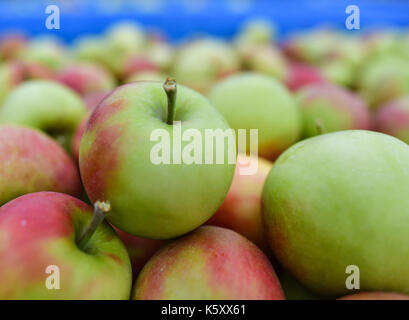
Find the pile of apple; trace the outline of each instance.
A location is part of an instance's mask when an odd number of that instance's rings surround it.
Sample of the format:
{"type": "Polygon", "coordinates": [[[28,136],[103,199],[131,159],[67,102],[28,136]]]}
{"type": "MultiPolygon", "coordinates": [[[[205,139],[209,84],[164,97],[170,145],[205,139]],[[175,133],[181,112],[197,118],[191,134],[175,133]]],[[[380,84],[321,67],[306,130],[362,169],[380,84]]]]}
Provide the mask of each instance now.
{"type": "Polygon", "coordinates": [[[194,38],[177,45],[169,43],[161,34],[148,32],[130,22],[113,25],[102,36],[87,36],[66,47],[58,39],[42,37],[31,39],[13,33],[0,39],[0,299],[285,299],[343,298],[348,299],[409,299],[409,281],[409,34],[396,31],[382,31],[353,35],[325,29],[319,29],[294,35],[281,42],[274,40],[274,28],[264,20],[245,24],[231,42],[209,37],[194,38]],[[152,148],[151,133],[156,129],[165,129],[171,136],[175,129],[175,121],[180,122],[182,133],[192,128],[204,133],[206,129],[258,129],[258,154],[237,154],[237,164],[153,164],[150,157],[152,148]],[[347,266],[359,267],[359,291],[346,287],[347,266]],[[241,169],[257,164],[258,168],[254,175],[241,175],[241,169]]]}

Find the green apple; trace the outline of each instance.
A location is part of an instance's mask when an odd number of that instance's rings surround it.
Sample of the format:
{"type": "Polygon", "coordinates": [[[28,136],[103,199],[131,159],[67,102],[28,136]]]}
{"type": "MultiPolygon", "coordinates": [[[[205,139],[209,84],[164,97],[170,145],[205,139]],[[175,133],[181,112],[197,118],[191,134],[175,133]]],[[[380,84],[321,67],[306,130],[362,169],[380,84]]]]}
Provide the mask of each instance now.
{"type": "Polygon", "coordinates": [[[274,159],[283,151],[298,140],[301,132],[301,115],[295,100],[285,87],[276,80],[270,77],[254,73],[240,73],[231,76],[215,85],[209,93],[209,98],[211,102],[222,114],[233,129],[247,129],[247,148],[249,145],[249,129],[258,129],[258,154],[263,157],[274,159]]]}
{"type": "Polygon", "coordinates": [[[348,265],[359,267],[360,290],[376,290],[393,291],[405,293],[409,292],[409,237],[407,231],[409,227],[409,146],[403,142],[391,136],[376,132],[360,130],[350,130],[326,134],[302,141],[287,150],[275,163],[265,183],[262,200],[264,217],[270,245],[281,264],[305,287],[321,295],[337,297],[351,292],[346,286],[346,279],[353,274],[347,270],[348,265]]]}
{"type": "Polygon", "coordinates": [[[9,95],[0,110],[0,123],[17,124],[39,129],[47,133],[58,141],[68,149],[70,149],[71,139],[77,127],[86,113],[86,108],[80,97],[72,90],[58,83],[46,80],[31,80],[23,83],[16,87],[9,95]]]}
{"type": "MultiPolygon", "coordinates": [[[[86,300],[95,299],[129,299],[132,281],[130,261],[125,247],[110,226],[106,223],[91,225],[98,220],[92,217],[92,208],[88,205],[77,199],[68,195],[54,192],[38,192],[25,195],[9,202],[0,208],[0,299],[33,300],[43,299],[47,300],[76,299],[86,300]]],[[[93,217],[104,216],[109,208],[109,204],[103,203],[96,203],[93,217]]]]}
{"type": "Polygon", "coordinates": [[[222,203],[232,182],[235,167],[234,138],[232,133],[233,143],[228,143],[225,138],[220,145],[225,147],[217,153],[222,157],[222,164],[213,160],[206,164],[204,157],[210,158],[210,152],[216,150],[217,142],[210,148],[206,148],[206,129],[212,129],[224,132],[230,129],[225,120],[206,98],[194,91],[179,85],[177,99],[175,81],[167,80],[162,88],[162,82],[135,82],[118,87],[99,104],[91,115],[81,140],[79,161],[82,180],[88,195],[92,201],[107,200],[112,204],[112,213],[108,217],[109,221],[120,229],[137,236],[149,238],[172,238],[193,230],[210,218],[222,203]],[[199,161],[186,162],[176,158],[182,154],[178,150],[186,154],[185,147],[197,145],[201,154],[199,161]],[[163,143],[162,154],[172,153],[172,159],[168,161],[156,161],[154,151],[161,142],[154,137],[159,134],[166,136],[161,138],[163,143]],[[200,134],[199,141],[189,139],[181,141],[181,136],[193,131],[200,134]],[[180,143],[180,149],[176,146],[180,143]]]}
{"type": "Polygon", "coordinates": [[[240,66],[240,60],[235,50],[227,44],[221,41],[208,38],[196,40],[186,44],[180,48],[176,54],[171,73],[181,84],[188,86],[202,93],[206,93],[215,81],[239,70],[240,66]]]}

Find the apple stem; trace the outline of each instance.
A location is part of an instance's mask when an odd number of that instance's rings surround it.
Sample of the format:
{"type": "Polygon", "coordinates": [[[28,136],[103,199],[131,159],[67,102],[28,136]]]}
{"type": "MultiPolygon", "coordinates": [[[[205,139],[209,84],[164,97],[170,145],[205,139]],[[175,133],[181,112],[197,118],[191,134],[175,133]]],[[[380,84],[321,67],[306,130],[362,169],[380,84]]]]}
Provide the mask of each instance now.
{"type": "Polygon", "coordinates": [[[176,105],[175,106],[177,90],[177,85],[175,80],[170,78],[167,78],[163,85],[163,89],[164,89],[167,96],[168,108],[167,120],[167,124],[172,125],[175,117],[175,113],[176,105]]]}
{"type": "Polygon", "coordinates": [[[319,118],[315,120],[315,125],[318,135],[322,135],[322,134],[326,133],[325,127],[322,121],[319,118]]]}
{"type": "Polygon", "coordinates": [[[97,228],[102,222],[106,216],[109,211],[111,210],[111,206],[109,202],[107,201],[104,202],[100,201],[96,201],[94,204],[94,211],[92,219],[90,223],[86,229],[84,231],[78,241],[78,246],[81,250],[85,250],[86,249],[89,242],[89,241],[95,232],[97,228]]]}

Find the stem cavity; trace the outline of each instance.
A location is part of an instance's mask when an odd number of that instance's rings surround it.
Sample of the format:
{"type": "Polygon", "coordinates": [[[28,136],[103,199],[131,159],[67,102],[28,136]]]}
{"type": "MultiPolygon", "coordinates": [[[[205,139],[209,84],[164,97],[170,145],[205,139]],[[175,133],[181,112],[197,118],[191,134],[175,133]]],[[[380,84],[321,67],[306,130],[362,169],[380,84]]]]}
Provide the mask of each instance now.
{"type": "Polygon", "coordinates": [[[86,248],[89,243],[89,241],[95,232],[97,228],[103,221],[107,214],[111,209],[111,204],[107,201],[104,202],[100,201],[96,201],[94,204],[94,211],[92,219],[90,223],[86,229],[84,231],[80,237],[78,241],[78,246],[81,250],[85,251],[86,248]]]}
{"type": "Polygon", "coordinates": [[[175,117],[175,113],[176,105],[175,106],[177,91],[177,85],[175,80],[170,78],[167,78],[163,85],[163,89],[164,89],[167,96],[168,106],[167,123],[168,125],[172,125],[175,117]]]}

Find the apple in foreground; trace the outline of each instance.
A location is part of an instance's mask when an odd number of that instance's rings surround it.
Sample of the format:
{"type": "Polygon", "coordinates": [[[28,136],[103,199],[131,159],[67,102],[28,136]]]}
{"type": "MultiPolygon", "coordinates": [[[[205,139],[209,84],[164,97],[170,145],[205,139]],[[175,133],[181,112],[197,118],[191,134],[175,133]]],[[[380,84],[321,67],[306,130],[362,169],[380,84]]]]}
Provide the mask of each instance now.
{"type": "Polygon", "coordinates": [[[47,80],[31,80],[23,83],[18,86],[10,93],[0,111],[0,123],[13,124],[17,124],[35,128],[44,131],[54,138],[69,150],[73,134],[86,113],[86,108],[80,97],[72,90],[58,83],[47,80]]]}
{"type": "Polygon", "coordinates": [[[261,209],[261,197],[264,184],[266,178],[273,165],[270,161],[253,155],[247,156],[244,154],[238,154],[235,173],[232,184],[224,201],[218,210],[210,219],[207,224],[231,229],[244,236],[254,243],[265,252],[269,252],[269,247],[266,240],[261,209]],[[250,175],[241,174],[241,170],[248,169],[257,164],[257,171],[250,175]]]}
{"type": "Polygon", "coordinates": [[[266,181],[263,192],[263,213],[267,229],[269,243],[279,261],[299,282],[312,291],[324,296],[338,297],[349,292],[345,284],[347,277],[346,268],[350,265],[356,265],[360,271],[360,289],[364,291],[380,290],[407,293],[409,285],[409,237],[407,231],[409,227],[409,146],[403,142],[391,136],[376,132],[360,130],[352,130],[325,134],[302,141],[285,151],[275,163],[266,181]]]}
{"type": "Polygon", "coordinates": [[[409,96],[405,96],[397,99],[392,100],[380,106],[375,115],[374,121],[376,130],[396,137],[409,144],[409,96]]]}
{"type": "MultiPolygon", "coordinates": [[[[0,284],[0,299],[129,299],[132,281],[130,262],[125,247],[110,226],[104,222],[90,229],[93,208],[77,199],[65,194],[50,192],[39,192],[22,196],[6,204],[0,208],[0,284]]],[[[95,216],[104,214],[108,208],[107,204],[97,203],[95,207],[95,216]]]]}
{"type": "Polygon", "coordinates": [[[370,113],[365,101],[358,96],[344,88],[328,83],[320,83],[306,86],[302,88],[297,92],[297,96],[301,112],[303,117],[304,129],[304,137],[310,137],[319,134],[316,124],[319,120],[324,130],[327,133],[337,131],[352,129],[369,129],[371,125],[370,120],[370,113]]]}
{"type": "Polygon", "coordinates": [[[385,292],[374,291],[370,292],[361,292],[344,296],[338,299],[339,300],[409,300],[409,296],[397,293],[389,292],[385,292]]]}
{"type": "Polygon", "coordinates": [[[215,85],[209,93],[209,98],[211,102],[221,113],[233,129],[246,129],[247,133],[247,152],[250,152],[249,148],[249,129],[258,129],[258,154],[263,157],[270,159],[274,159],[283,151],[298,140],[301,130],[301,116],[295,100],[284,86],[276,80],[270,77],[254,73],[240,73],[231,76],[221,81],[215,85]]]}
{"type": "Polygon", "coordinates": [[[91,114],[81,141],[79,162],[82,180],[87,193],[91,201],[106,200],[112,204],[112,211],[107,220],[120,229],[137,236],[160,239],[176,237],[195,229],[211,217],[224,200],[233,179],[235,164],[234,143],[226,143],[222,151],[223,163],[204,164],[205,155],[210,155],[209,150],[204,150],[206,129],[218,129],[222,131],[230,129],[224,119],[205,97],[186,87],[179,86],[176,98],[176,82],[168,79],[163,85],[159,82],[137,82],[120,86],[102,101],[91,114]],[[162,157],[167,151],[177,151],[173,155],[180,155],[176,146],[180,143],[180,151],[189,145],[196,145],[197,141],[189,139],[181,141],[181,137],[194,130],[200,134],[198,145],[203,152],[199,163],[195,161],[187,163],[174,156],[170,162],[162,157]],[[162,143],[152,137],[159,133],[164,136],[162,143]],[[159,144],[162,156],[154,153],[159,144]],[[230,160],[232,154],[234,159],[230,160]]]}
{"type": "Polygon", "coordinates": [[[40,191],[53,191],[65,193],[77,196],[81,194],[81,184],[79,175],[77,171],[77,167],[73,161],[57,143],[43,133],[33,129],[23,127],[6,125],[0,125],[0,206],[13,199],[24,194],[40,191]]]}
{"type": "Polygon", "coordinates": [[[153,256],[143,269],[134,286],[133,298],[138,300],[179,299],[191,299],[200,300],[204,299],[243,300],[283,300],[284,296],[280,284],[272,266],[262,252],[253,244],[245,238],[231,230],[212,226],[204,226],[166,246],[153,256]]]}

